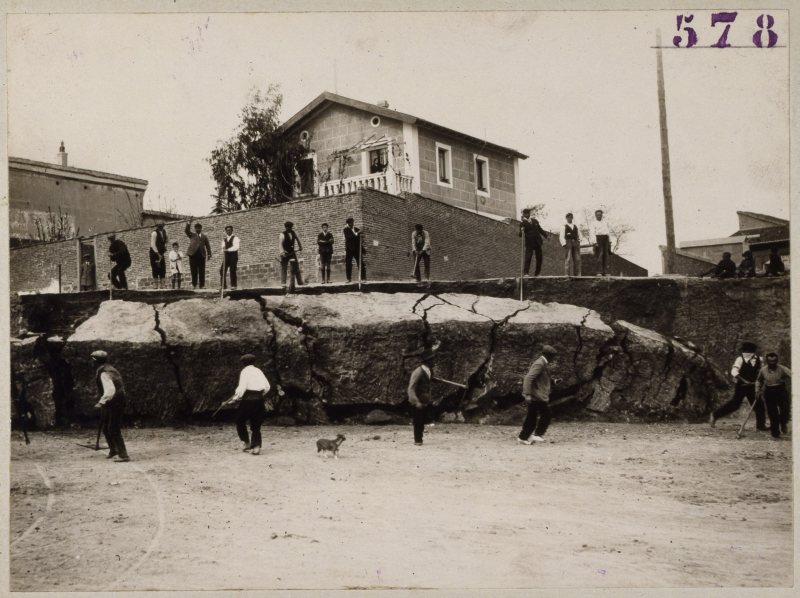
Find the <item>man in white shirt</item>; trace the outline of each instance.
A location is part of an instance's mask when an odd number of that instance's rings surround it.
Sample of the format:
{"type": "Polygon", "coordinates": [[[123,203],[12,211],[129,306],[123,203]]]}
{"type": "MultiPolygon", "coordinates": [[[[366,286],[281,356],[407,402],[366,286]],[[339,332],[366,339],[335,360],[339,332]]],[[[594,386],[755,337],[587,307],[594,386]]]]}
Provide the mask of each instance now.
{"type": "Polygon", "coordinates": [[[236,290],[237,286],[237,273],[238,255],[240,244],[239,237],[233,234],[233,227],[229,225],[225,227],[225,236],[222,241],[221,248],[223,253],[222,278],[223,288],[227,288],[226,274],[230,271],[230,281],[232,290],[236,290]]]}
{"type": "Polygon", "coordinates": [[[573,213],[567,213],[565,222],[562,226],[559,235],[559,239],[562,246],[565,250],[565,276],[581,276],[580,236],[578,228],[573,222],[573,213]]]}
{"type": "Polygon", "coordinates": [[[256,455],[260,454],[262,442],[261,431],[261,426],[266,415],[264,400],[270,389],[270,385],[264,373],[254,365],[255,361],[255,356],[251,354],[242,355],[241,361],[244,366],[240,374],[238,385],[233,396],[230,400],[231,403],[240,402],[236,420],[237,434],[244,444],[243,451],[256,455]],[[249,420],[251,434],[248,438],[247,424],[249,420]]]}
{"type": "MultiPolygon", "coordinates": [[[[756,353],[757,347],[753,342],[743,342],[740,349],[740,354],[735,360],[730,372],[735,384],[733,397],[711,413],[709,420],[710,425],[714,428],[716,420],[734,412],[740,408],[745,397],[751,406],[757,400],[756,391],[756,382],[763,363],[756,353]]],[[[767,430],[766,421],[766,414],[764,402],[759,398],[754,407],[756,415],[756,426],[758,430],[767,430]]]]}
{"type": "Polygon", "coordinates": [[[603,210],[595,210],[595,220],[590,225],[590,241],[594,246],[594,252],[600,261],[601,269],[600,276],[607,276],[606,270],[608,257],[611,253],[610,238],[610,230],[607,221],[603,220],[603,210]]]}
{"type": "Polygon", "coordinates": [[[101,409],[102,429],[110,450],[107,458],[115,458],[114,462],[126,462],[130,461],[121,432],[121,423],[125,405],[125,390],[121,376],[117,369],[107,363],[108,354],[104,351],[95,351],[91,355],[94,365],[98,368],[96,372],[96,384],[101,396],[94,408],[101,409]]]}

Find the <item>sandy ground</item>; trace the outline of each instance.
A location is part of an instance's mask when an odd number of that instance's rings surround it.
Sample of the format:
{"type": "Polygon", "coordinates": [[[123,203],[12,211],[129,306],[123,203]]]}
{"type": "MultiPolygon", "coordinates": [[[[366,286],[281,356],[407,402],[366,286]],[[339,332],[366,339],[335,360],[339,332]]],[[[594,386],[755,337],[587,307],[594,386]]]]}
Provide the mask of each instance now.
{"type": "Polygon", "coordinates": [[[413,447],[410,427],[265,428],[265,453],[257,457],[241,452],[232,426],[124,431],[133,462],[118,465],[75,443],[89,441],[92,431],[34,434],[28,447],[15,432],[11,444],[11,590],[60,590],[322,588],[476,588],[682,586],[786,586],[792,584],[791,440],[772,441],[767,433],[750,430],[744,439],[735,440],[736,420],[725,420],[714,431],[706,425],[618,425],[554,422],[545,445],[523,446],[513,442],[517,429],[499,426],[436,425],[427,431],[425,447],[413,447]],[[339,433],[347,434],[339,460],[317,457],[314,440],[339,433]]]}

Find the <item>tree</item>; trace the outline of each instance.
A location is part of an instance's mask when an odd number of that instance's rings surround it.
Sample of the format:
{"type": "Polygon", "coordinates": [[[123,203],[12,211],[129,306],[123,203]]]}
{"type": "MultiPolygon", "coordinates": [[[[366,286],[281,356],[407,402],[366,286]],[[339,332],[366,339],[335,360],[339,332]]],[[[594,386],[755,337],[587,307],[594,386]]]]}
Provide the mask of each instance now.
{"type": "Polygon", "coordinates": [[[544,203],[540,203],[527,206],[526,205],[524,209],[530,210],[530,217],[540,221],[540,222],[546,218],[548,214],[544,203]]]}
{"type": "Polygon", "coordinates": [[[35,215],[32,217],[36,230],[38,240],[45,242],[57,241],[70,239],[75,237],[78,231],[74,229],[72,217],[67,213],[61,211],[61,207],[58,208],[58,214],[55,213],[48,207],[46,216],[42,217],[35,215]]]}
{"type": "Polygon", "coordinates": [[[211,167],[211,174],[216,184],[215,206],[211,212],[220,213],[280,203],[291,199],[298,164],[308,153],[307,145],[288,138],[280,127],[279,118],[283,99],[278,86],[271,84],[266,91],[253,89],[247,102],[241,112],[241,121],[232,137],[226,141],[218,143],[207,160],[211,167]]]}
{"type": "MultiPolygon", "coordinates": [[[[618,250],[630,233],[635,232],[635,227],[610,216],[613,210],[604,206],[603,209],[603,220],[607,221],[609,227],[611,248],[613,253],[618,253],[618,250]]],[[[595,220],[595,214],[593,209],[583,208],[581,215],[581,222],[577,223],[581,236],[589,242],[590,236],[589,232],[591,222],[595,220]]]]}

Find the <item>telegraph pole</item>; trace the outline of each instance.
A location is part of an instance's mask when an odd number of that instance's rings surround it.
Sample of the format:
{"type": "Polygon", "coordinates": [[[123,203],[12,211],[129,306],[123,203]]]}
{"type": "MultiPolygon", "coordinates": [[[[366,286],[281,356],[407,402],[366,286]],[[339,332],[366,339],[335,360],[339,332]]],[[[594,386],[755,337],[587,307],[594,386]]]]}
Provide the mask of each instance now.
{"type": "Polygon", "coordinates": [[[664,84],[660,30],[657,30],[656,36],[657,56],[657,73],[660,131],[662,168],[662,184],[664,201],[667,247],[664,264],[664,274],[670,274],[674,273],[675,237],[672,199],[671,186],[669,153],[664,84]]]}

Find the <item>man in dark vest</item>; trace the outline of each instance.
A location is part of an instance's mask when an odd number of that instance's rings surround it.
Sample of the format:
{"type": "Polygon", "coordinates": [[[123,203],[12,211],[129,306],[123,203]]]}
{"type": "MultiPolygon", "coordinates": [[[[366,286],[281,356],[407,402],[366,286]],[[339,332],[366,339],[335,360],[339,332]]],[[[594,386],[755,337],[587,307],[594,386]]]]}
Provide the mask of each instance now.
{"type": "Polygon", "coordinates": [[[526,417],[521,431],[517,439],[519,443],[529,445],[533,442],[545,442],[543,437],[551,421],[551,413],[549,403],[551,387],[551,379],[549,374],[548,367],[558,353],[552,346],[544,344],[540,355],[532,364],[523,380],[523,397],[528,406],[526,417]]]}
{"type": "Polygon", "coordinates": [[[430,266],[431,244],[429,232],[424,229],[423,224],[416,224],[411,238],[412,246],[412,254],[415,259],[415,266],[412,274],[418,283],[421,281],[421,266],[420,262],[424,262],[425,280],[430,281],[430,266]]]}
{"type": "Polygon", "coordinates": [[[295,278],[298,286],[302,286],[303,283],[299,267],[299,263],[296,251],[302,251],[302,245],[296,233],[293,229],[293,223],[288,221],[285,224],[285,230],[280,234],[279,241],[279,245],[281,268],[281,284],[286,290],[287,294],[294,292],[295,288],[295,278]],[[289,275],[289,283],[287,288],[287,268],[291,268],[289,275]]]}
{"type": "Polygon", "coordinates": [[[321,283],[330,283],[330,273],[333,250],[334,238],[333,234],[329,232],[327,223],[321,225],[322,231],[318,235],[317,244],[318,242],[318,251],[320,259],[321,283]]]}
{"type": "Polygon", "coordinates": [[[157,288],[161,289],[164,285],[166,270],[166,261],[165,256],[168,246],[167,242],[168,238],[163,223],[158,223],[155,230],[151,234],[150,247],[149,254],[153,279],[155,280],[157,288]]]}
{"type": "MultiPolygon", "coordinates": [[[[751,406],[757,399],[755,388],[757,378],[762,366],[761,358],[756,354],[757,346],[751,342],[743,342],[740,349],[740,354],[734,362],[731,372],[735,385],[733,397],[711,413],[709,420],[710,425],[714,428],[716,420],[737,411],[746,397],[751,406]]],[[[756,415],[756,426],[758,430],[767,430],[765,407],[763,401],[759,399],[754,408],[756,415]]]]}
{"type": "Polygon", "coordinates": [[[581,276],[580,234],[578,228],[573,222],[573,213],[566,213],[566,221],[563,225],[559,236],[561,244],[565,251],[565,262],[564,264],[566,276],[581,276]]]}
{"type": "Polygon", "coordinates": [[[360,265],[362,282],[366,280],[366,269],[363,258],[366,253],[362,236],[360,229],[354,226],[354,219],[349,217],[346,221],[346,225],[343,230],[343,234],[345,239],[345,269],[347,282],[350,283],[352,279],[352,264],[354,260],[360,265]],[[361,254],[359,257],[359,245],[361,249],[361,254]]]}
{"type": "Polygon", "coordinates": [[[206,261],[212,257],[211,249],[209,239],[202,231],[202,225],[199,223],[194,224],[195,232],[191,232],[191,224],[192,220],[190,219],[185,228],[185,233],[190,239],[189,246],[185,254],[189,256],[192,284],[193,288],[204,288],[206,261]]]}
{"type": "Polygon", "coordinates": [[[121,375],[116,368],[107,363],[108,357],[106,351],[96,351],[90,354],[96,368],[96,385],[101,396],[95,408],[100,409],[103,423],[103,432],[110,451],[107,458],[114,458],[114,462],[126,462],[130,461],[121,432],[122,419],[125,407],[125,391],[121,375]]]}
{"type": "Polygon", "coordinates": [[[519,235],[524,237],[524,275],[528,277],[532,257],[535,253],[536,259],[534,276],[539,276],[542,262],[542,247],[543,239],[548,237],[548,233],[542,229],[537,219],[530,216],[531,210],[526,208],[522,212],[522,217],[520,227],[519,235]]]}
{"type": "Polygon", "coordinates": [[[232,226],[229,225],[225,227],[225,236],[222,241],[223,262],[221,275],[223,288],[227,288],[226,272],[230,272],[230,282],[232,291],[237,288],[237,270],[240,242],[238,236],[234,235],[232,226]]]}
{"type": "Polygon", "coordinates": [[[119,289],[128,289],[125,272],[131,265],[131,258],[126,244],[121,240],[117,239],[113,232],[106,237],[110,242],[108,251],[110,260],[115,264],[111,269],[110,277],[113,287],[119,289]]]}
{"type": "Polygon", "coordinates": [[[425,423],[430,419],[432,414],[431,383],[433,376],[432,372],[434,353],[431,349],[425,349],[420,358],[421,364],[412,371],[408,388],[408,396],[413,424],[414,442],[415,446],[422,446],[425,423]]]}

